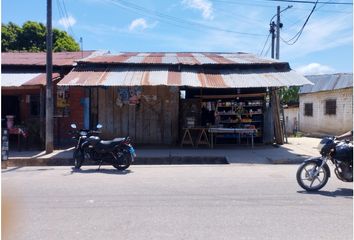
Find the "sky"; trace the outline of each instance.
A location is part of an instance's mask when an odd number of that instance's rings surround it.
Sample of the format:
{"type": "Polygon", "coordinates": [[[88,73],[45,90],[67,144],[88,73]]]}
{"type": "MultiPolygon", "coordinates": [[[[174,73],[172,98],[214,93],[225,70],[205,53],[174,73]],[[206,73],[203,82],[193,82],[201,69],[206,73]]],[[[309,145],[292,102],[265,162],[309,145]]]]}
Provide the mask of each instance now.
{"type": "MultiPolygon", "coordinates": [[[[281,20],[283,27],[280,32],[280,60],[289,62],[291,68],[296,70],[303,74],[323,74],[353,71],[353,6],[344,4],[331,4],[353,2],[349,0],[322,0],[322,3],[318,3],[297,41],[291,45],[289,41],[297,34],[304,24],[315,4],[281,2],[268,0],[134,0],[53,0],[53,27],[65,30],[78,42],[82,37],[84,50],[101,50],[113,53],[124,52],[245,52],[264,57],[270,57],[269,24],[279,5],[282,11],[290,5],[293,6],[281,13],[281,20]]],[[[2,23],[13,22],[20,25],[29,20],[46,23],[46,0],[1,0],[1,7],[2,23]]]]}

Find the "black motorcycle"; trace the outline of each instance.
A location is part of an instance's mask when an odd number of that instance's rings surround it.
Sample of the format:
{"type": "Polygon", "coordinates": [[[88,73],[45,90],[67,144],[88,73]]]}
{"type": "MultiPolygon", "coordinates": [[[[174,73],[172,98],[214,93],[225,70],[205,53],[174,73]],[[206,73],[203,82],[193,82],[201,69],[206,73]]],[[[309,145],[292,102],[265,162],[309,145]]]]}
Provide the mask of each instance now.
{"type": "Polygon", "coordinates": [[[132,163],[136,156],[135,151],[131,143],[131,139],[129,137],[123,138],[116,138],[112,140],[108,141],[101,140],[98,134],[101,132],[97,131],[103,126],[100,124],[97,125],[97,130],[93,130],[85,129],[77,130],[76,124],[71,124],[71,128],[74,129],[72,132],[74,134],[73,138],[77,141],[73,155],[75,169],[80,169],[83,163],[90,160],[93,161],[98,162],[99,166],[98,170],[99,170],[103,162],[109,163],[119,170],[124,170],[128,168],[132,163]]]}
{"type": "Polygon", "coordinates": [[[326,185],[330,176],[330,169],[328,165],[327,166],[327,161],[331,161],[335,167],[334,171],[338,179],[345,182],[353,182],[353,145],[348,141],[338,141],[333,137],[327,137],[322,139],[318,147],[321,157],[312,158],[305,160],[305,162],[301,164],[297,171],[296,177],[298,183],[301,187],[307,191],[316,191],[320,189],[326,185]]]}

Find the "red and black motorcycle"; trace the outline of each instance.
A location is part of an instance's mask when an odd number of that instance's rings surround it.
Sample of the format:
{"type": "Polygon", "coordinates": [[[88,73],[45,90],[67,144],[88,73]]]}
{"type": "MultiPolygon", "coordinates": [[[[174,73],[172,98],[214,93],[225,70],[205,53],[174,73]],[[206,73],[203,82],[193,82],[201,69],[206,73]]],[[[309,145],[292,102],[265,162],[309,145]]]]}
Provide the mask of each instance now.
{"type": "Polygon", "coordinates": [[[112,140],[107,141],[105,140],[101,140],[98,135],[102,127],[101,123],[97,125],[97,130],[83,129],[78,130],[76,124],[71,124],[72,132],[74,134],[73,138],[77,141],[73,155],[75,169],[80,169],[85,161],[96,161],[99,165],[98,171],[104,162],[108,163],[112,165],[119,170],[124,170],[128,168],[132,163],[136,156],[135,151],[131,143],[131,139],[129,137],[121,138],[115,138],[112,140]]]}

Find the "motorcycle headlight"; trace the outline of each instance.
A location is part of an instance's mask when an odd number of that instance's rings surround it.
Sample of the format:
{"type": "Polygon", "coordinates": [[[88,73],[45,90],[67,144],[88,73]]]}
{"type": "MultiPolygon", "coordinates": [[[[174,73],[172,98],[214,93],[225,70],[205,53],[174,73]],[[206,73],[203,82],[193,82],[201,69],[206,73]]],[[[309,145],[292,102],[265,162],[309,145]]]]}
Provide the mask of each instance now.
{"type": "Polygon", "coordinates": [[[86,136],[87,134],[87,132],[85,131],[80,131],[79,135],[80,134],[82,136],[86,136]]]}

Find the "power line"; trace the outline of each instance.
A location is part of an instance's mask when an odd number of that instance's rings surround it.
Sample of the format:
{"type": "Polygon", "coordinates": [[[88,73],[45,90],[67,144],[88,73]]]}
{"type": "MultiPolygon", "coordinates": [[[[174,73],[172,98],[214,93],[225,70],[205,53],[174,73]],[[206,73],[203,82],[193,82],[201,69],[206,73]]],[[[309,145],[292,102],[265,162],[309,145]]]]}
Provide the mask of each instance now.
{"type": "Polygon", "coordinates": [[[61,19],[63,19],[63,20],[66,25],[68,30],[75,40],[75,38],[76,38],[73,30],[69,21],[69,17],[67,12],[64,0],[62,0],[62,4],[61,4],[60,0],[57,0],[57,6],[59,14],[61,19]],[[63,4],[63,6],[61,5],[63,4]]]}
{"type": "MultiPolygon", "coordinates": [[[[259,7],[270,8],[274,8],[274,5],[271,5],[257,4],[253,2],[257,0],[253,0],[250,4],[250,2],[237,1],[221,0],[213,0],[213,3],[217,3],[215,4],[222,3],[234,5],[242,5],[251,6],[255,7],[255,6],[259,7]]],[[[322,9],[321,12],[341,13],[352,13],[348,11],[332,10],[328,10],[322,9]]],[[[294,7],[293,9],[299,10],[302,11],[308,11],[309,9],[294,7]]],[[[263,0],[263,2],[265,1],[270,2],[270,0],[263,0]]],[[[324,6],[325,4],[326,6],[327,2],[323,2],[324,6]]],[[[319,11],[320,8],[319,8],[315,10],[318,11],[319,11]]],[[[287,3],[284,1],[279,1],[282,2],[287,3]]],[[[260,1],[262,0],[258,0],[256,1],[260,1]]],[[[327,1],[329,2],[331,1],[327,1]]],[[[313,3],[315,3],[314,1],[313,3]]]]}
{"type": "Polygon", "coordinates": [[[236,31],[220,28],[215,26],[212,26],[198,22],[184,19],[165,14],[158,11],[146,8],[128,1],[120,0],[105,0],[107,1],[124,8],[128,10],[132,11],[141,15],[149,16],[157,19],[163,22],[184,28],[191,26],[200,27],[202,27],[197,29],[199,30],[208,29],[216,31],[242,35],[246,35],[256,37],[265,36],[264,34],[252,33],[236,31]]]}
{"type": "MultiPolygon", "coordinates": [[[[333,0],[328,0],[327,2],[323,3],[318,7],[315,7],[317,8],[313,11],[317,12],[327,4],[325,3],[328,3],[332,1],[333,0]]],[[[291,23],[291,25],[286,27],[288,28],[286,29],[290,29],[293,25],[294,26],[303,20],[301,19],[299,20],[298,20],[295,22],[291,23]]],[[[283,38],[282,40],[284,41],[283,38]]],[[[284,31],[284,28],[283,29],[284,31]]]]}
{"type": "Polygon", "coordinates": [[[267,45],[269,38],[271,34],[272,33],[269,33],[265,42],[262,49],[260,54],[258,55],[262,56],[264,50],[266,45],[267,45]]]}
{"type": "Polygon", "coordinates": [[[321,3],[322,4],[341,5],[353,5],[353,3],[345,2],[325,2],[313,1],[309,1],[293,0],[265,0],[265,1],[282,2],[298,3],[313,4],[321,3]]]}
{"type": "Polygon", "coordinates": [[[289,45],[293,45],[297,42],[301,35],[310,18],[314,11],[318,3],[318,0],[317,0],[314,5],[311,11],[303,25],[299,31],[290,39],[286,41],[285,42],[282,38],[283,42],[284,42],[289,45]],[[291,42],[292,41],[294,42],[291,42]]]}
{"type": "Polygon", "coordinates": [[[269,44],[269,46],[267,50],[264,55],[265,56],[267,56],[271,48],[271,44],[269,44]]]}

